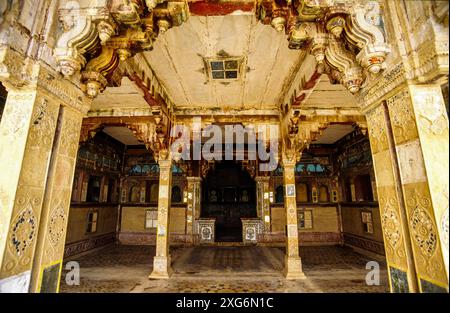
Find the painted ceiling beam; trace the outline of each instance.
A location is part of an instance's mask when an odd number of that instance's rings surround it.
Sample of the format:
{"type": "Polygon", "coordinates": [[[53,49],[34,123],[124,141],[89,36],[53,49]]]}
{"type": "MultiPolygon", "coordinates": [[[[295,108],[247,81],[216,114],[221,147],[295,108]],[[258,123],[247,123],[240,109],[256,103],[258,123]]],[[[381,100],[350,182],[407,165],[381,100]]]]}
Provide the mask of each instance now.
{"type": "Polygon", "coordinates": [[[196,0],[188,2],[190,15],[207,16],[217,16],[233,14],[245,13],[249,13],[253,14],[255,7],[255,2],[246,0],[242,1],[221,1],[196,0]]]}

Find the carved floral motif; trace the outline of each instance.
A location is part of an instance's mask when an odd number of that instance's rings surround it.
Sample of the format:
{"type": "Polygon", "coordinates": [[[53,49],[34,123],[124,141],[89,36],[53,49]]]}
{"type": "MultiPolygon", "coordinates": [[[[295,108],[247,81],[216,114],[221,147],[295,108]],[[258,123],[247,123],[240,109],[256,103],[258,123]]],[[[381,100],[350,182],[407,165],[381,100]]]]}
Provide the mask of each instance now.
{"type": "Polygon", "coordinates": [[[29,249],[32,244],[37,233],[37,221],[32,208],[31,205],[28,205],[20,212],[14,220],[12,225],[11,238],[11,247],[15,254],[19,256],[23,255],[29,249]]]}
{"type": "Polygon", "coordinates": [[[49,228],[48,232],[49,236],[49,239],[54,246],[57,246],[60,242],[63,237],[64,237],[66,229],[66,213],[64,207],[65,206],[59,205],[55,208],[54,208],[50,215],[49,228]]]}
{"type": "Polygon", "coordinates": [[[413,237],[416,243],[423,255],[430,257],[434,254],[437,244],[437,235],[435,227],[433,221],[425,210],[419,206],[416,206],[413,211],[411,216],[410,221],[412,232],[413,237]]]}
{"type": "Polygon", "coordinates": [[[372,153],[374,154],[381,151],[384,151],[388,146],[386,130],[386,125],[384,113],[384,109],[382,106],[378,106],[378,107],[367,113],[367,117],[369,129],[369,134],[370,142],[372,149],[372,153]]]}
{"type": "Polygon", "coordinates": [[[389,113],[390,118],[393,129],[393,133],[397,144],[401,143],[405,141],[410,140],[417,137],[417,130],[413,108],[411,101],[409,91],[403,91],[393,97],[388,99],[387,102],[389,113]]]}
{"type": "Polygon", "coordinates": [[[428,87],[427,89],[417,88],[414,89],[413,98],[419,118],[420,124],[423,126],[424,130],[430,134],[437,135],[441,135],[448,127],[448,121],[445,110],[445,106],[441,95],[441,91],[437,88],[432,88],[428,87]]]}
{"type": "Polygon", "coordinates": [[[386,205],[383,212],[382,217],[383,233],[384,231],[385,238],[393,249],[396,249],[401,239],[400,226],[400,222],[396,210],[390,206],[386,205]]]}

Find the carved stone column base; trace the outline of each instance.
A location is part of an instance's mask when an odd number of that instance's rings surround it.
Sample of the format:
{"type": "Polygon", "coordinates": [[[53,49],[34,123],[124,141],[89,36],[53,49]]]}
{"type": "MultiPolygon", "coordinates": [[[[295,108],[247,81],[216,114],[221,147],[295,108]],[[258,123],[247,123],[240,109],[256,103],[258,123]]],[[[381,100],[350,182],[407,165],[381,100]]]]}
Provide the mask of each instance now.
{"type": "Polygon", "coordinates": [[[151,274],[149,275],[149,279],[169,279],[173,271],[171,267],[171,259],[170,255],[168,256],[155,256],[154,259],[153,266],[153,270],[151,274]]]}
{"type": "Polygon", "coordinates": [[[285,264],[284,275],[286,279],[291,280],[296,280],[305,279],[307,278],[305,274],[303,273],[302,268],[301,258],[299,257],[291,257],[285,256],[285,264]]]}

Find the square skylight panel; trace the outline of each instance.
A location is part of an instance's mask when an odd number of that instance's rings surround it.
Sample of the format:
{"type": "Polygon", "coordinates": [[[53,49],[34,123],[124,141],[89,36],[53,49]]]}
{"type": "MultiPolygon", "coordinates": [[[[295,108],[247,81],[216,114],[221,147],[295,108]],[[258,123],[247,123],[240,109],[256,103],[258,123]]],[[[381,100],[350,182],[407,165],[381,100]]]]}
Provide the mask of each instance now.
{"type": "Polygon", "coordinates": [[[224,60],[213,60],[209,61],[211,78],[215,80],[235,80],[239,78],[239,68],[240,64],[239,60],[235,59],[226,59],[224,60]]]}

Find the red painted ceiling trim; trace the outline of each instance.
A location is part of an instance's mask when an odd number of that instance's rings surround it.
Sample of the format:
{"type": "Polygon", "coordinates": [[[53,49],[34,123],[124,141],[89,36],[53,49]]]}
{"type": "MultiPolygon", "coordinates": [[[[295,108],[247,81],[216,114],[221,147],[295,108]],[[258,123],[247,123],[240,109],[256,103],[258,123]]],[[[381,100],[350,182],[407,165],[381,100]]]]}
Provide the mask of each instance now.
{"type": "Polygon", "coordinates": [[[249,12],[253,11],[254,7],[254,2],[241,2],[237,1],[223,2],[213,2],[204,0],[206,1],[189,2],[189,10],[192,15],[208,16],[227,15],[232,13],[235,11],[240,10],[245,12],[249,12]]]}
{"type": "Polygon", "coordinates": [[[144,94],[144,98],[146,102],[151,106],[149,107],[155,106],[159,106],[159,104],[158,102],[149,91],[142,80],[138,75],[134,73],[135,74],[129,75],[130,80],[131,80],[135,83],[138,88],[142,90],[144,94]]]}
{"type": "Polygon", "coordinates": [[[312,88],[317,84],[317,80],[321,77],[321,74],[316,70],[308,81],[304,84],[303,88],[304,90],[308,90],[312,88]]]}
{"type": "Polygon", "coordinates": [[[305,99],[306,95],[305,93],[301,93],[301,94],[297,96],[292,104],[293,106],[297,106],[301,104],[304,99],[305,99]]]}
{"type": "Polygon", "coordinates": [[[320,73],[316,70],[307,82],[304,83],[302,92],[295,98],[292,105],[294,106],[298,106],[302,104],[302,103],[305,99],[308,93],[313,92],[311,91],[307,91],[313,89],[317,84],[320,77],[321,77],[321,73],[320,73]]]}

